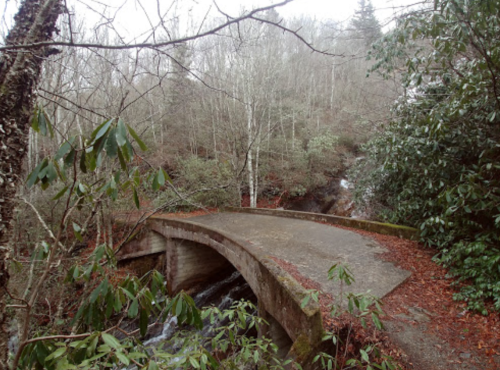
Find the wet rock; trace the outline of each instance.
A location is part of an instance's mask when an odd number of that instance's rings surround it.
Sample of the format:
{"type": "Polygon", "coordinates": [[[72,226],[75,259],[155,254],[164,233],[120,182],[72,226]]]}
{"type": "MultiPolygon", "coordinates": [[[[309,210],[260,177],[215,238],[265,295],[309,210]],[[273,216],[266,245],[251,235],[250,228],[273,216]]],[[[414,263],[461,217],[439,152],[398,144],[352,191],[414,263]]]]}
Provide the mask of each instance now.
{"type": "Polygon", "coordinates": [[[327,185],[315,189],[302,197],[289,200],[285,207],[286,210],[317,213],[330,214],[347,217],[351,217],[352,213],[354,210],[354,203],[352,199],[352,185],[344,176],[340,175],[330,179],[327,185]]]}

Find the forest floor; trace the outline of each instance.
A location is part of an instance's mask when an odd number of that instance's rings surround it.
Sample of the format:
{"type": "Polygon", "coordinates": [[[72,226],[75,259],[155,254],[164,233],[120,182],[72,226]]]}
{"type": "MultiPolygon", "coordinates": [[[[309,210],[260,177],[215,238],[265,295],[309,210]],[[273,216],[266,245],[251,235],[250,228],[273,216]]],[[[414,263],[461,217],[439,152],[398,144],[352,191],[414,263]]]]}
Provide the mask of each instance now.
{"type": "MultiPolygon", "coordinates": [[[[392,262],[399,267],[412,273],[408,279],[383,299],[383,307],[384,313],[382,317],[388,338],[382,338],[385,348],[384,352],[396,358],[407,369],[446,370],[464,369],[491,370],[500,368],[500,314],[492,312],[487,317],[466,310],[466,303],[455,301],[452,296],[458,291],[453,285],[453,279],[448,278],[446,269],[438,265],[432,259],[436,252],[416,242],[349,228],[340,227],[370,237],[386,248],[389,252],[379,255],[381,259],[392,262]]],[[[317,288],[311,281],[300,275],[295,267],[285,261],[277,261],[308,289],[317,288]]],[[[206,214],[203,210],[185,213],[162,215],[169,217],[189,218],[206,214]]],[[[329,304],[323,297],[324,319],[328,326],[328,319],[325,307],[329,304]]],[[[266,206],[273,209],[272,201],[266,206]]]]}
{"type": "Polygon", "coordinates": [[[350,230],[371,237],[390,251],[380,256],[381,258],[394,263],[398,266],[413,273],[408,279],[383,299],[385,316],[383,318],[387,330],[393,332],[391,339],[399,345],[402,336],[411,336],[414,341],[411,347],[401,348],[407,353],[409,365],[416,369],[489,369],[494,370],[500,368],[500,315],[492,310],[488,317],[468,311],[466,303],[454,300],[453,296],[458,290],[453,284],[454,280],[447,277],[448,271],[431,260],[435,254],[435,250],[425,247],[419,243],[394,237],[346,228],[350,230]]]}

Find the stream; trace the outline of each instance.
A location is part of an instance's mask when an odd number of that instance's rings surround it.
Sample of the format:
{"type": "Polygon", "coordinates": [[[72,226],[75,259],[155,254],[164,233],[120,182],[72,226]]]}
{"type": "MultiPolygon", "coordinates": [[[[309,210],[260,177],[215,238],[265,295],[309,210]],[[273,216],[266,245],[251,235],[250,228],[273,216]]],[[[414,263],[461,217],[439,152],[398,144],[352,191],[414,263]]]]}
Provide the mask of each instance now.
{"type": "Polygon", "coordinates": [[[354,203],[352,200],[352,185],[345,177],[335,177],[330,180],[327,185],[319,187],[309,192],[303,197],[291,199],[284,205],[284,209],[288,210],[306,212],[328,214],[332,214],[340,216],[349,217],[353,216],[354,207],[354,203]]]}
{"type": "MultiPolygon", "coordinates": [[[[238,271],[234,270],[224,278],[209,285],[193,296],[195,302],[197,307],[201,308],[213,305],[222,311],[229,309],[235,301],[243,299],[251,302],[256,305],[257,299],[250,287],[238,271]]],[[[174,335],[178,329],[176,316],[170,316],[164,324],[161,332],[147,339],[144,343],[147,346],[159,346],[173,338],[174,335]]],[[[214,335],[214,327],[206,318],[203,328],[199,333],[202,337],[208,338],[214,335]]],[[[178,349],[174,347],[170,350],[177,351],[178,349]]],[[[226,323],[222,322],[217,325],[225,325],[226,323]]]]}

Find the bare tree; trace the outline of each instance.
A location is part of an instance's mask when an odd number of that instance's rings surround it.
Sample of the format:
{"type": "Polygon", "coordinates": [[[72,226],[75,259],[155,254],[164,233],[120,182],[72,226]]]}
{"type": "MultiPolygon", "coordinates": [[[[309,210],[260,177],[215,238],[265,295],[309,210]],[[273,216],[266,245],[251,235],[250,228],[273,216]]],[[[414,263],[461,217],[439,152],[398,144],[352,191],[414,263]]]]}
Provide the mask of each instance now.
{"type": "MultiPolygon", "coordinates": [[[[73,111],[76,124],[82,130],[82,122],[89,114],[106,117],[124,114],[128,106],[138,100],[147,100],[150,89],[141,90],[137,89],[133,94],[123,90],[124,81],[130,87],[136,87],[132,77],[137,75],[128,68],[146,70],[137,63],[130,63],[131,54],[125,54],[125,72],[117,66],[121,63],[109,51],[118,50],[136,50],[136,61],[140,50],[151,50],[163,55],[182,68],[187,68],[177,61],[173,52],[180,45],[210,36],[216,36],[224,30],[247,20],[269,24],[299,39],[308,49],[328,55],[330,53],[317,49],[295,30],[284,26],[279,19],[272,20],[259,18],[259,14],[291,2],[287,0],[272,5],[251,10],[234,17],[219,11],[222,16],[219,23],[206,28],[204,20],[190,33],[171,32],[165,20],[171,7],[162,13],[159,0],[156,25],[150,20],[150,29],[140,42],[126,40],[113,24],[114,16],[107,13],[101,14],[101,23],[94,28],[95,39],[90,41],[79,39],[73,13],[62,5],[61,0],[24,0],[21,4],[13,25],[0,51],[0,114],[1,118],[0,135],[0,294],[0,367],[7,367],[7,343],[5,302],[9,294],[7,287],[9,277],[7,267],[9,256],[8,244],[17,188],[22,181],[20,177],[23,160],[27,147],[30,116],[34,106],[35,90],[40,77],[43,61],[59,51],[54,47],[79,48],[89,54],[95,54],[109,63],[100,71],[101,81],[93,81],[98,85],[102,85],[104,94],[99,96],[95,91],[90,95],[107,103],[107,108],[118,106],[117,110],[103,113],[100,109],[95,110],[84,106],[90,101],[89,94],[80,92],[82,87],[91,82],[82,79],[68,88],[69,97],[50,90],[50,86],[62,87],[60,79],[39,90],[54,104],[54,112],[58,115],[61,109],[73,111]],[[66,33],[53,38],[58,18],[64,9],[66,33]],[[109,28],[114,34],[98,37],[101,27],[109,28]]],[[[37,282],[37,288],[43,284],[43,279],[37,282]]],[[[75,74],[82,72],[75,66],[75,74]]]]}

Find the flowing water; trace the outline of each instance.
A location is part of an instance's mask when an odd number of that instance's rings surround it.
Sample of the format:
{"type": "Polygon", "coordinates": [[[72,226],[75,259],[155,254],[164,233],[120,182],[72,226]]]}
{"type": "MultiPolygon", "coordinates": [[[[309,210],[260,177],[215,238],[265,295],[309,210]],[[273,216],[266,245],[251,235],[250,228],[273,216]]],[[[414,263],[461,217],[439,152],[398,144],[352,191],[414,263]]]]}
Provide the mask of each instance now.
{"type": "Polygon", "coordinates": [[[329,214],[333,214],[341,216],[350,217],[354,209],[354,205],[351,192],[352,188],[352,184],[345,178],[337,177],[331,179],[327,185],[317,188],[310,192],[305,196],[298,199],[292,199],[283,207],[288,210],[307,212],[329,214]]]}
{"type": "MultiPolygon", "coordinates": [[[[222,311],[229,309],[235,301],[244,299],[256,304],[256,297],[247,283],[238,271],[234,271],[223,279],[212,284],[206,287],[193,297],[197,307],[200,308],[213,305],[222,311]]],[[[164,324],[161,333],[147,340],[144,344],[148,346],[155,346],[167,341],[172,338],[178,329],[176,316],[170,316],[164,324]]],[[[204,328],[200,331],[200,335],[204,337],[210,337],[214,332],[214,327],[210,324],[208,320],[204,320],[204,328]]],[[[226,323],[217,323],[223,325],[226,323]]]]}

